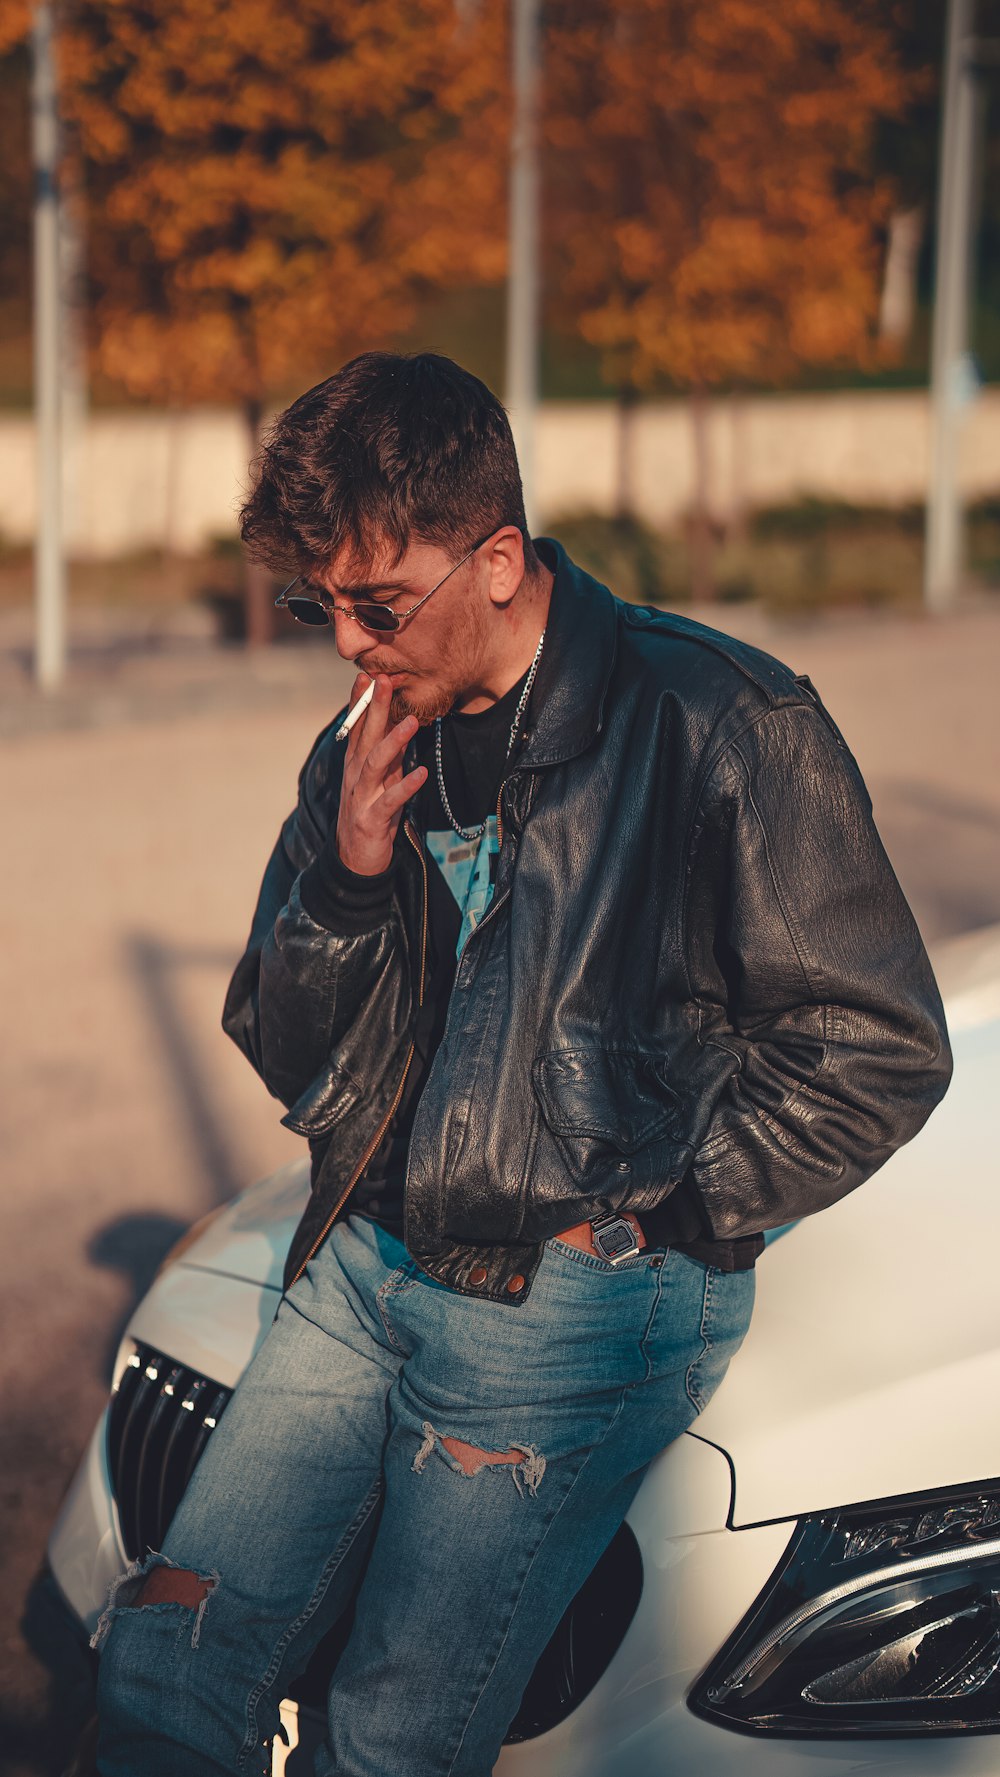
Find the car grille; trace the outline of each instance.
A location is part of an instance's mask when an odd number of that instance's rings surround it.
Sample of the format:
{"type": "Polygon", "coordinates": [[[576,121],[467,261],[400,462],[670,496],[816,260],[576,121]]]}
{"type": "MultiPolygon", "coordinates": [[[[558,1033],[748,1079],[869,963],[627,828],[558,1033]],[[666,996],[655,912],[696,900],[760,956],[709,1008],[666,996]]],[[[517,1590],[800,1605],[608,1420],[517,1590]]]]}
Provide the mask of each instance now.
{"type": "Polygon", "coordinates": [[[148,1549],[159,1550],[168,1527],[198,1461],[231,1396],[232,1391],[144,1345],[137,1345],[125,1368],[110,1403],[107,1431],[109,1468],[124,1548],[130,1560],[142,1557],[148,1549]]]}

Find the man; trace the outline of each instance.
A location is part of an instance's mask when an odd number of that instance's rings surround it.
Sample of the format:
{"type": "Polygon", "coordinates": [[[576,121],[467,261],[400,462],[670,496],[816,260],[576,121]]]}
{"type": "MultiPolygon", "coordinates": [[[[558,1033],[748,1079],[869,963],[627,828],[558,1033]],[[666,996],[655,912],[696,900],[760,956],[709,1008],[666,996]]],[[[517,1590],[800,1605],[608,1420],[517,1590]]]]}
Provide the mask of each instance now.
{"type": "Polygon", "coordinates": [[[502,407],[482,384],[443,358],[368,354],[301,398],[274,425],[242,521],[251,553],[298,570],[279,602],[304,621],[331,621],[339,653],[359,667],[351,705],[375,689],[345,740],[339,715],[316,741],[264,879],[248,947],[232,981],[223,1022],[311,1146],[313,1195],[293,1241],[278,1316],[211,1441],[162,1551],[126,1579],[102,1628],[100,1770],[108,1777],[263,1771],[286,1685],[357,1592],[355,1622],[329,1691],[329,1739],[317,1770],[339,1777],[487,1777],[541,1649],[623,1518],[648,1464],[705,1406],[747,1329],[763,1230],[816,1211],[852,1190],[919,1128],[946,1087],[950,1066],[940,1001],[914,924],[879,842],[858,769],[812,688],[770,657],[684,619],[621,605],[551,542],[528,539],[514,449],[502,407]]]}

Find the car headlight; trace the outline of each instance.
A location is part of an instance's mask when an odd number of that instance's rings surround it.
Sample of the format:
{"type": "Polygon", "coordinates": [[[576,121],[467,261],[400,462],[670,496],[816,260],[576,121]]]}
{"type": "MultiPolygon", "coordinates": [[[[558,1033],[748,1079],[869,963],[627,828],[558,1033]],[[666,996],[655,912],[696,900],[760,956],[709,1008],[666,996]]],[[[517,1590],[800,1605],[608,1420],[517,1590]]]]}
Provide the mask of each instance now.
{"type": "Polygon", "coordinates": [[[794,1735],[857,1735],[951,1733],[1000,1728],[1000,1482],[977,1488],[847,1509],[800,1519],[782,1561],[757,1603],[697,1684],[688,1701],[695,1712],[743,1730],[794,1735]]]}

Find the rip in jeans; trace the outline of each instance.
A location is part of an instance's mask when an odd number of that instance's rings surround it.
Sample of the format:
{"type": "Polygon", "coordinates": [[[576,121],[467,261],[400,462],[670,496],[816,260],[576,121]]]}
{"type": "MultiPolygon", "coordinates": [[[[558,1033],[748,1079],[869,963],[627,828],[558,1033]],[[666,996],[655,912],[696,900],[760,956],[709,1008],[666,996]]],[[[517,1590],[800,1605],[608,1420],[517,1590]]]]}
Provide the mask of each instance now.
{"type": "Polygon", "coordinates": [[[421,1473],[436,1446],[450,1467],[467,1478],[474,1478],[485,1467],[510,1466],[513,1481],[522,1499],[526,1490],[534,1498],[546,1470],[546,1459],[533,1444],[512,1443],[507,1452],[488,1451],[455,1438],[440,1436],[428,1420],[422,1423],[423,1440],[411,1465],[413,1473],[421,1473]]]}
{"type": "MultiPolygon", "coordinates": [[[[184,1568],[161,1553],[151,1550],[146,1558],[134,1562],[112,1582],[106,1607],[90,1640],[90,1647],[98,1651],[106,1639],[115,1617],[124,1611],[146,1610],[157,1611],[172,1609],[177,1605],[194,1613],[191,1641],[192,1649],[198,1648],[202,1623],[209,1600],[220,1580],[218,1572],[200,1573],[184,1568]],[[172,1570],[202,1589],[195,1603],[180,1597],[163,1596],[144,1604],[141,1598],[148,1576],[156,1570],[172,1570]]],[[[185,1583],[182,1590],[189,1590],[185,1583]]]]}

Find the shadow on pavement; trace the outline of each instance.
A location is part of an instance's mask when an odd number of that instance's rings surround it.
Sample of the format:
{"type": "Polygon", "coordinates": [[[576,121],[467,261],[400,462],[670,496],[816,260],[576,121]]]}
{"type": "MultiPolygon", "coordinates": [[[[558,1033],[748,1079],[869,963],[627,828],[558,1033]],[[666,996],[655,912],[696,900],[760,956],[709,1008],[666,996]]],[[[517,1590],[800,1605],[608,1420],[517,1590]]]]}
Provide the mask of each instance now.
{"type": "Polygon", "coordinates": [[[0,1708],[0,1740],[13,1767],[38,1773],[38,1777],[61,1777],[73,1761],[85,1727],[93,1717],[97,1661],[75,1625],[46,1567],[34,1577],[20,1624],[25,1642],[48,1673],[50,1704],[41,1716],[34,1710],[20,1715],[15,1708],[0,1708]]]}
{"type": "Polygon", "coordinates": [[[181,1109],[187,1121],[194,1147],[200,1158],[203,1176],[210,1183],[210,1207],[234,1197],[243,1181],[228,1138],[225,1122],[213,1103],[188,1032],[175,989],[175,978],[181,969],[191,967],[229,968],[234,958],[212,951],[180,950],[147,933],[133,933],[126,941],[126,959],[152,1024],[181,1109]]]}

